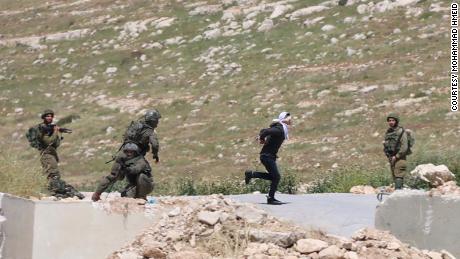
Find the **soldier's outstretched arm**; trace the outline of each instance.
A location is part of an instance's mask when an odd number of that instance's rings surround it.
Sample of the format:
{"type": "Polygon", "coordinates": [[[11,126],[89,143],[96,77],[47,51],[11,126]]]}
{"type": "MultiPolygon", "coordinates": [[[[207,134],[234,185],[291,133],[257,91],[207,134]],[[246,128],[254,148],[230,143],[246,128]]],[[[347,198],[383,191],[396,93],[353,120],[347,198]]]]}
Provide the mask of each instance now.
{"type": "Polygon", "coordinates": [[[159,149],[159,142],[157,136],[157,135],[154,131],[149,137],[149,141],[152,148],[153,158],[157,162],[159,162],[159,155],[158,157],[159,149]]]}

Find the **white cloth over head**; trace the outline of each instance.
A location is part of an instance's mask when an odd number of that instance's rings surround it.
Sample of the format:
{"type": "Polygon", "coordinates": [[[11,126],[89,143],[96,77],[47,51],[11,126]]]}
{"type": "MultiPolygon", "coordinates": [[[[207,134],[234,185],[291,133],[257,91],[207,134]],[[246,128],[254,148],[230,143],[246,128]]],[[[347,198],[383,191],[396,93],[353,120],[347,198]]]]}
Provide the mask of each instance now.
{"type": "Polygon", "coordinates": [[[289,139],[288,128],[287,123],[286,125],[285,121],[289,116],[290,118],[290,113],[288,112],[281,112],[278,117],[279,118],[272,120],[275,122],[279,122],[283,127],[284,135],[286,140],[289,139]]]}

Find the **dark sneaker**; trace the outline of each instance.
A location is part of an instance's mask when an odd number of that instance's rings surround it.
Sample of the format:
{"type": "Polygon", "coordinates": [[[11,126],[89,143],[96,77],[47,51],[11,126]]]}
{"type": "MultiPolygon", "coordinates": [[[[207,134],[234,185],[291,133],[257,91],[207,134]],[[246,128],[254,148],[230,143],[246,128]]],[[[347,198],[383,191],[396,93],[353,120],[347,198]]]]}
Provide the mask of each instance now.
{"type": "Polygon", "coordinates": [[[252,177],[252,171],[250,170],[246,170],[245,173],[245,183],[246,185],[249,184],[252,177]]]}
{"type": "Polygon", "coordinates": [[[267,197],[267,204],[274,205],[281,205],[284,203],[276,199],[271,197],[267,197]]]}

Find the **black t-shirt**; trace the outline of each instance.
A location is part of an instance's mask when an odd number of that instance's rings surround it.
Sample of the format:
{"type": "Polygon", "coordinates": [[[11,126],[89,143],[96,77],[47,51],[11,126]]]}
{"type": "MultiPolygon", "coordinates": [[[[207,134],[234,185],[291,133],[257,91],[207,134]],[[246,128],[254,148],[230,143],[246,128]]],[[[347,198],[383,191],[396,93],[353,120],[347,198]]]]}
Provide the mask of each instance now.
{"type": "Polygon", "coordinates": [[[284,140],[285,139],[283,127],[281,123],[271,123],[270,128],[262,129],[259,135],[259,139],[265,139],[265,143],[260,152],[260,154],[266,154],[274,156],[276,159],[278,151],[284,140]]]}

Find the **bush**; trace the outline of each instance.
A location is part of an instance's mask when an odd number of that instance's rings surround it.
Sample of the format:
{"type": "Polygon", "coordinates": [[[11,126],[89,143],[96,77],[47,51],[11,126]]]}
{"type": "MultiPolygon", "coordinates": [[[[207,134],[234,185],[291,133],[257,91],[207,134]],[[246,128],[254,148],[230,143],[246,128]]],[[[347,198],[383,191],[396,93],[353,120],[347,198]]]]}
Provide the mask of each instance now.
{"type": "Polygon", "coordinates": [[[39,197],[46,189],[46,185],[47,181],[45,176],[42,174],[42,170],[38,164],[25,161],[19,158],[18,154],[4,152],[0,152],[0,192],[7,193],[27,198],[31,196],[39,197]]]}
{"type": "Polygon", "coordinates": [[[392,183],[391,175],[388,170],[379,169],[373,170],[366,170],[360,167],[354,166],[353,167],[345,168],[338,171],[332,173],[321,179],[315,180],[307,190],[307,192],[312,193],[348,193],[351,187],[358,185],[370,185],[374,187],[387,186],[392,183]]]}
{"type": "MultiPolygon", "coordinates": [[[[270,185],[270,181],[267,181],[259,179],[253,179],[250,184],[246,185],[242,177],[230,177],[228,178],[205,181],[201,181],[188,177],[179,179],[173,182],[165,182],[159,183],[154,191],[155,194],[160,195],[201,195],[220,194],[229,195],[251,193],[257,191],[264,193],[268,192],[270,185]]],[[[284,193],[294,194],[297,190],[299,182],[298,178],[295,174],[288,172],[282,176],[280,183],[278,187],[278,191],[284,193]]]]}

